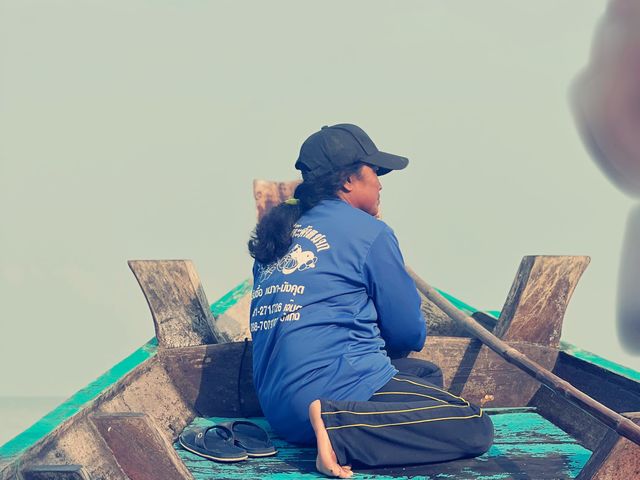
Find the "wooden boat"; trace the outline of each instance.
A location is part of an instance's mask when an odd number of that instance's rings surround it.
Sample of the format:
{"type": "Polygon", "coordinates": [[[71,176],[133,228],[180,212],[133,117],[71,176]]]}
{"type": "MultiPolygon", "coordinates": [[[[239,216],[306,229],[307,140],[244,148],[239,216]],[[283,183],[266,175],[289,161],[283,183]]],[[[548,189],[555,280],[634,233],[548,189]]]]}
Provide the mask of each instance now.
{"type": "MultiPolygon", "coordinates": [[[[175,439],[186,426],[248,416],[266,427],[251,379],[251,351],[247,321],[252,285],[246,280],[210,306],[193,263],[187,260],[129,261],[150,308],[157,336],[0,449],[0,479],[34,480],[51,479],[247,479],[315,478],[315,450],[297,447],[275,438],[278,456],[230,464],[212,463],[180,448],[175,439]]],[[[480,405],[492,416],[496,431],[494,446],[481,457],[439,464],[357,472],[358,478],[493,479],[640,479],[640,446],[624,437],[502,358],[449,320],[438,307],[423,297],[423,309],[431,332],[424,349],[414,356],[436,362],[443,370],[446,388],[480,405]]],[[[588,262],[588,257],[531,256],[523,259],[501,312],[482,312],[441,291],[452,303],[518,350],[601,403],[640,424],[640,374],[560,341],[563,316],[570,298],[588,262]]]]}

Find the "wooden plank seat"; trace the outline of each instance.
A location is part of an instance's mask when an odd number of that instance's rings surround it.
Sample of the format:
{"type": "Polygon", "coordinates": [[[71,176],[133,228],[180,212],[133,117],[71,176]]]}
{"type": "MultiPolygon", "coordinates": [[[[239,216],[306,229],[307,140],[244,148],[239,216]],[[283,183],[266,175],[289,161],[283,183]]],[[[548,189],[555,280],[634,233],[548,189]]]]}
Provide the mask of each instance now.
{"type": "MultiPolygon", "coordinates": [[[[591,456],[591,452],[580,445],[570,436],[530,408],[509,409],[486,409],[492,416],[495,428],[495,441],[491,449],[481,457],[444,463],[372,470],[355,469],[359,480],[403,479],[419,477],[425,479],[465,478],[518,479],[574,479],[591,456]]],[[[211,478],[232,480],[247,479],[319,478],[315,468],[315,449],[298,447],[285,442],[272,432],[268,423],[263,417],[249,418],[268,430],[279,453],[274,457],[250,460],[232,464],[224,464],[212,462],[185,450],[176,442],[174,446],[178,454],[195,479],[211,478]]],[[[229,418],[215,417],[205,418],[197,417],[191,425],[200,426],[233,420],[229,418]]]]}

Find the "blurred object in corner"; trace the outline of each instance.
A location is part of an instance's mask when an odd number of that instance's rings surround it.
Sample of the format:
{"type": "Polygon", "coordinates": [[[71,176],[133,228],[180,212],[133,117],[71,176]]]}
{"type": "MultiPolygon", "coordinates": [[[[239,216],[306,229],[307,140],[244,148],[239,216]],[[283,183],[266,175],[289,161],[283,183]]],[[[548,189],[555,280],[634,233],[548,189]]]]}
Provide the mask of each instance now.
{"type": "Polygon", "coordinates": [[[619,271],[617,298],[617,312],[618,334],[619,339],[624,348],[631,353],[640,354],[640,205],[635,205],[628,217],[619,271]]]}
{"type": "MultiPolygon", "coordinates": [[[[615,186],[628,195],[640,198],[640,0],[611,0],[595,32],[589,63],[575,80],[570,93],[572,110],[580,134],[593,159],[615,186]]],[[[640,204],[629,213],[619,270],[616,317],[619,341],[629,353],[640,354],[640,204]]]]}
{"type": "Polygon", "coordinates": [[[571,103],[575,119],[581,135],[594,160],[616,186],[629,195],[640,196],[640,0],[612,0],[598,26],[595,34],[589,63],[575,80],[571,90],[571,103]]]}

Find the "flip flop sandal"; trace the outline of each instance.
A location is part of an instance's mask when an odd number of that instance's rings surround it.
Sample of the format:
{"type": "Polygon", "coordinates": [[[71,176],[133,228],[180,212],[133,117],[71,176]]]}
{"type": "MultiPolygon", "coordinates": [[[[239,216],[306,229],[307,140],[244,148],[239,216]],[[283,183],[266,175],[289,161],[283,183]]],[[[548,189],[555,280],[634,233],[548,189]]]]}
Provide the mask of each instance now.
{"type": "Polygon", "coordinates": [[[206,427],[195,427],[185,430],[179,437],[179,442],[182,447],[189,451],[205,458],[220,462],[236,462],[248,459],[248,455],[245,450],[234,445],[233,434],[230,429],[222,425],[214,425],[206,427]]]}
{"type": "Polygon", "coordinates": [[[276,455],[277,451],[271,441],[267,432],[261,426],[249,421],[240,420],[238,421],[226,422],[219,425],[229,429],[233,435],[234,444],[247,452],[249,457],[264,457],[276,455]]]}

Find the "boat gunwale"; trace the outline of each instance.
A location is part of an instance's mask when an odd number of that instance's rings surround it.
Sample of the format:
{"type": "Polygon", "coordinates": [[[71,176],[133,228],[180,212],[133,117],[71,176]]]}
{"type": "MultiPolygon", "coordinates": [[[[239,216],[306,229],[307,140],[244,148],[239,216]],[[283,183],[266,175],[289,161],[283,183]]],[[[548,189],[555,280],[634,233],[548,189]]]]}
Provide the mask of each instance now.
{"type": "MultiPolygon", "coordinates": [[[[138,349],[96,379],[70,397],[36,422],[0,447],[0,475],[20,457],[37,448],[46,445],[54,433],[64,432],[77,420],[83,418],[104,402],[108,401],[117,391],[118,385],[130,378],[133,378],[152,365],[146,363],[158,357],[158,340],[154,337],[138,349]]],[[[587,365],[599,368],[605,373],[636,383],[640,383],[640,372],[608,360],[565,341],[561,341],[559,352],[574,358],[587,365]]],[[[244,280],[211,305],[211,311],[215,317],[221,315],[238,302],[251,288],[251,280],[244,280]]],[[[438,290],[457,306],[468,313],[481,312],[446,292],[438,290]]],[[[481,311],[497,319],[499,312],[493,311],[481,311]]]]}

